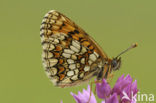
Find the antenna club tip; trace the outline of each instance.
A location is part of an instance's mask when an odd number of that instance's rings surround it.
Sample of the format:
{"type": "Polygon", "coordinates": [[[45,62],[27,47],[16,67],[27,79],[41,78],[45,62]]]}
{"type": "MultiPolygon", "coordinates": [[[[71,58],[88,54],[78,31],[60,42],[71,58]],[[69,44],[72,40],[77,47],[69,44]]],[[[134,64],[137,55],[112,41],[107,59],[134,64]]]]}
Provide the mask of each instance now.
{"type": "Polygon", "coordinates": [[[135,43],[131,46],[134,48],[138,46],[138,43],[135,43]]]}

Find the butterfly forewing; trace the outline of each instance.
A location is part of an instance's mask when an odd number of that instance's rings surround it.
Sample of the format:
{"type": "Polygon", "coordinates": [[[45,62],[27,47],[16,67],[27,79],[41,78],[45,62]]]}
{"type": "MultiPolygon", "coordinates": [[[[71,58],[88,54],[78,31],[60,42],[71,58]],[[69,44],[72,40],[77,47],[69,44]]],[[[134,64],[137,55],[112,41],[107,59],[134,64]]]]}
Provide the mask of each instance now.
{"type": "Polygon", "coordinates": [[[68,18],[62,14],[56,11],[52,10],[52,11],[48,12],[43,19],[40,30],[40,34],[42,43],[43,51],[42,55],[43,63],[46,72],[53,83],[58,86],[63,87],[77,85],[88,80],[92,77],[100,72],[100,68],[103,64],[103,59],[107,58],[106,54],[105,54],[92,38],[79,27],[72,21],[68,18]]]}

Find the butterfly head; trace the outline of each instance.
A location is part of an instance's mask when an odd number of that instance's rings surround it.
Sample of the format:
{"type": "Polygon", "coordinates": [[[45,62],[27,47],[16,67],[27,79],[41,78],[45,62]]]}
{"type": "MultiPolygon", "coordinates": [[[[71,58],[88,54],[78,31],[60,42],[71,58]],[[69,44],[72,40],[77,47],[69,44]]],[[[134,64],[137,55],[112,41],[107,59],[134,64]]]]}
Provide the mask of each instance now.
{"type": "Polygon", "coordinates": [[[137,47],[137,43],[133,44],[130,46],[130,47],[123,51],[118,55],[114,58],[112,59],[111,64],[111,70],[115,71],[118,70],[119,70],[121,63],[121,57],[120,56],[131,49],[137,47]]]}
{"type": "Polygon", "coordinates": [[[117,58],[113,58],[112,62],[111,63],[111,70],[116,71],[117,69],[118,71],[121,65],[121,57],[117,58]]]}

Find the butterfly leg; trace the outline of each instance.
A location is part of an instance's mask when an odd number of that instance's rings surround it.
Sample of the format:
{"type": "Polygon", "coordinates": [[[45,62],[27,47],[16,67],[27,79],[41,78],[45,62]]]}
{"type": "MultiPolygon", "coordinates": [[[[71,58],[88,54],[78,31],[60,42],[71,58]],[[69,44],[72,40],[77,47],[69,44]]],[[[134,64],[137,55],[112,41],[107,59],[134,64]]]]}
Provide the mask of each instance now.
{"type": "Polygon", "coordinates": [[[112,80],[114,75],[111,71],[111,66],[109,66],[109,70],[108,74],[107,79],[106,79],[109,84],[112,80]]]}
{"type": "Polygon", "coordinates": [[[112,73],[108,75],[107,82],[110,84],[114,76],[114,74],[112,73]]]}
{"type": "MultiPolygon", "coordinates": [[[[97,81],[92,81],[90,85],[90,94],[89,99],[87,103],[89,103],[91,98],[92,92],[92,90],[93,84],[100,83],[102,83],[102,80],[95,80],[97,81]]],[[[96,86],[94,92],[96,95],[96,86]]]]}

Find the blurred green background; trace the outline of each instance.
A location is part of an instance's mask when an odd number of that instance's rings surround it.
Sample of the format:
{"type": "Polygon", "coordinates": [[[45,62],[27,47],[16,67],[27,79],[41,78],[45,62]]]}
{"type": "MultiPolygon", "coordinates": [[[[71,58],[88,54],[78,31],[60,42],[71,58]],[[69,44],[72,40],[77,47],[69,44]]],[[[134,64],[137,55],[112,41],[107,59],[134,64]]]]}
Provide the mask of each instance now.
{"type": "Polygon", "coordinates": [[[155,82],[156,74],[156,69],[155,65],[156,59],[156,1],[154,0],[86,0],[0,0],[0,103],[59,103],[61,99],[65,103],[74,103],[74,99],[70,94],[71,91],[77,93],[79,90],[82,91],[82,88],[86,88],[87,84],[82,85],[77,87],[65,88],[60,88],[54,87],[45,74],[42,66],[41,57],[41,52],[42,52],[40,39],[39,32],[41,22],[43,17],[49,10],[53,9],[61,12],[74,21],[96,40],[99,44],[110,57],[116,56],[120,52],[125,49],[133,43],[138,42],[139,45],[138,48],[132,50],[122,56],[122,66],[120,71],[116,72],[112,82],[112,86],[119,76],[124,75],[130,74],[133,78],[137,80],[139,89],[141,93],[149,93],[156,94],[156,80],[155,82]]]}

